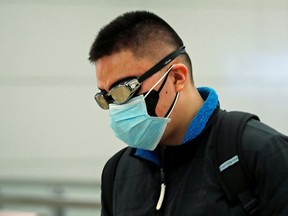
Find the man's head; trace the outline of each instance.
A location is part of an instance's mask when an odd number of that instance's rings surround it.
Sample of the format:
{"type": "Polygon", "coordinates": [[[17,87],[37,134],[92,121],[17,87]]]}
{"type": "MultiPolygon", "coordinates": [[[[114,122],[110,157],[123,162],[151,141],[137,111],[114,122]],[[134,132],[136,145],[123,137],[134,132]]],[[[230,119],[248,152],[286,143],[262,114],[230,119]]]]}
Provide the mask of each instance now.
{"type": "MultiPolygon", "coordinates": [[[[100,31],[92,45],[89,55],[89,60],[96,65],[96,76],[99,88],[104,99],[110,97],[109,92],[116,86],[126,80],[131,80],[133,77],[138,79],[166,56],[179,51],[183,45],[182,40],[172,28],[164,20],[152,13],[144,11],[137,11],[135,12],[130,12],[118,17],[103,28],[100,31]]],[[[171,143],[180,142],[186,127],[187,128],[190,121],[197,111],[202,101],[199,96],[193,82],[191,62],[187,53],[181,51],[172,59],[164,60],[164,64],[150,76],[145,79],[141,84],[135,95],[144,94],[153,88],[158,93],[155,106],[152,111],[154,116],[163,117],[168,113],[175,100],[175,95],[180,95],[175,107],[170,115],[171,121],[167,127],[163,136],[162,142],[171,143]],[[154,86],[162,77],[166,77],[158,85],[154,86]],[[189,108],[187,104],[193,103],[193,107],[189,108]],[[168,75],[164,75],[170,67],[168,75]]],[[[151,107],[149,103],[146,100],[147,108],[151,107]]],[[[112,99],[109,103],[117,102],[112,99]]]]}
{"type": "MultiPolygon", "coordinates": [[[[137,11],[123,14],[115,19],[103,28],[101,29],[92,46],[89,55],[89,60],[94,63],[101,57],[108,56],[121,51],[128,50],[132,52],[136,58],[148,57],[155,60],[160,59],[165,55],[183,46],[182,40],[170,25],[158,16],[152,13],[145,11],[137,11]]],[[[192,71],[191,62],[188,55],[185,55],[187,65],[192,71]]]]}

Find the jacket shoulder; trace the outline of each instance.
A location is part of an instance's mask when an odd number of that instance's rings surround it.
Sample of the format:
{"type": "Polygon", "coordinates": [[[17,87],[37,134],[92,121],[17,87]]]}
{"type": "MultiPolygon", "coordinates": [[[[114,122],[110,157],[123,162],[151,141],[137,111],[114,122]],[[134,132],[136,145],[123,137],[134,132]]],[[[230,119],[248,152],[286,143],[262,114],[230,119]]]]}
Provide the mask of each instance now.
{"type": "Polygon", "coordinates": [[[243,132],[242,139],[243,156],[249,169],[253,175],[256,181],[256,185],[259,197],[260,211],[261,215],[288,215],[288,137],[282,134],[276,130],[259,121],[251,120],[247,124],[243,132]]]}
{"type": "Polygon", "coordinates": [[[265,154],[266,151],[268,154],[283,148],[287,147],[288,141],[288,137],[271,127],[259,121],[253,119],[249,121],[244,129],[242,137],[243,149],[244,151],[249,152],[256,152],[260,153],[265,154]]]}

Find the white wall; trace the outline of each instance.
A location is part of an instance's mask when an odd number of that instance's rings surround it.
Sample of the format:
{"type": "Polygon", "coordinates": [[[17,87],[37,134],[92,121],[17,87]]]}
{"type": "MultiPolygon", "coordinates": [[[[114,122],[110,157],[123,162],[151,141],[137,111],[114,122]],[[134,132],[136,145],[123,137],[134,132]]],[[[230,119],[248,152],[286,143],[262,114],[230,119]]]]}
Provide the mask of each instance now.
{"type": "Polygon", "coordinates": [[[218,92],[222,108],[248,111],[258,114],[264,122],[287,134],[288,112],[287,88],[288,76],[288,0],[259,0],[251,1],[245,0],[207,1],[175,0],[168,1],[134,0],[81,0],[77,1],[59,0],[0,0],[0,131],[0,177],[51,178],[98,179],[104,163],[111,154],[125,145],[116,139],[109,127],[108,113],[99,109],[92,98],[97,90],[93,66],[87,60],[90,46],[99,28],[121,13],[136,9],[146,9],[155,12],[165,19],[177,30],[184,40],[193,62],[195,79],[198,86],[211,86],[218,92]]]}

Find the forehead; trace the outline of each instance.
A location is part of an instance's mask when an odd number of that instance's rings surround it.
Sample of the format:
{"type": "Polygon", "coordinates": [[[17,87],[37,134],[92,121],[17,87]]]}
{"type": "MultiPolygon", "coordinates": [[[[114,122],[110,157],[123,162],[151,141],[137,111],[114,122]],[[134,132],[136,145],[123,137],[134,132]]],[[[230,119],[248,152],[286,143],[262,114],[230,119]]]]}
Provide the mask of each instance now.
{"type": "Polygon", "coordinates": [[[153,65],[153,64],[149,58],[136,58],[130,50],[124,50],[109,56],[105,56],[101,58],[96,61],[96,77],[99,89],[102,89],[108,91],[113,84],[128,77],[137,77],[141,75],[153,65]]]}

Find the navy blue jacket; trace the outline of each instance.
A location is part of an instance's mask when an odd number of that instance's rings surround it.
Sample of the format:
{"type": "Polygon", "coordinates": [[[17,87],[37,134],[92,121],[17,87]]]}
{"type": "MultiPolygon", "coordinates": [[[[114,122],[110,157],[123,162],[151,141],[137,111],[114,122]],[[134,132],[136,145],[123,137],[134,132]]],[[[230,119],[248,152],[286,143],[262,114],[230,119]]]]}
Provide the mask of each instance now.
{"type": "MultiPolygon", "coordinates": [[[[156,205],[159,200],[161,179],[159,164],[141,157],[135,155],[135,149],[129,148],[122,156],[119,162],[114,181],[113,202],[113,208],[114,216],[151,216],[155,215],[174,216],[204,216],[208,215],[219,216],[229,215],[234,216],[239,216],[246,215],[240,204],[241,203],[232,206],[228,203],[216,175],[214,158],[213,153],[213,144],[211,140],[211,132],[217,120],[215,116],[219,112],[215,112],[209,121],[206,127],[200,135],[185,145],[165,147],[162,160],[165,173],[167,186],[164,201],[160,211],[156,211],[156,205]]],[[[266,125],[256,120],[250,120],[244,130],[242,138],[242,144],[245,161],[250,171],[254,176],[257,186],[255,189],[259,198],[260,206],[260,215],[266,216],[279,215],[288,215],[288,137],[283,135],[266,125]]],[[[107,200],[102,195],[102,216],[109,216],[107,208],[107,200]]],[[[108,168],[113,156],[107,163],[103,170],[108,168]]]]}

